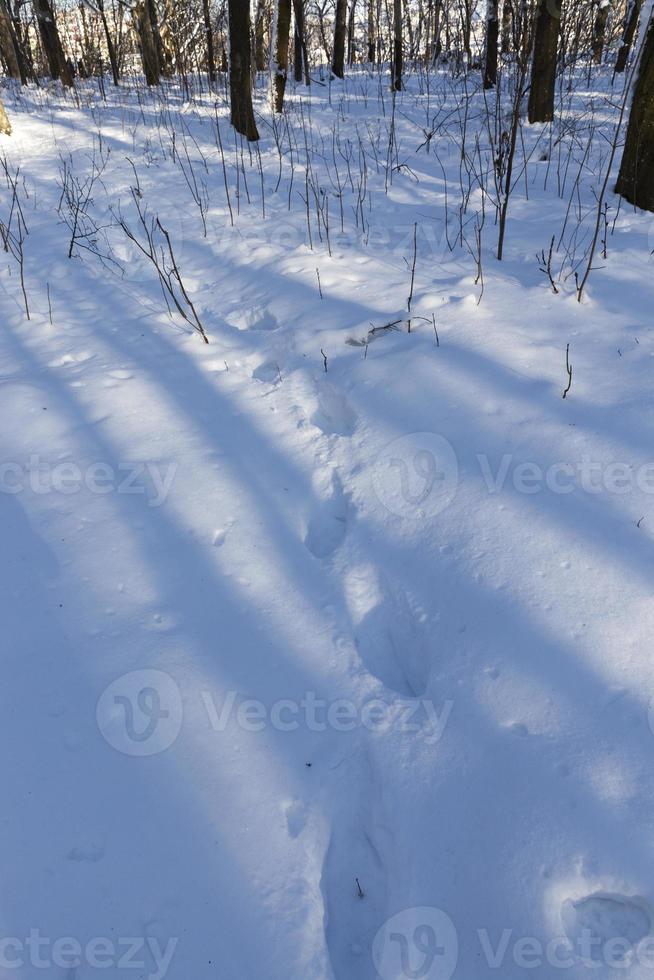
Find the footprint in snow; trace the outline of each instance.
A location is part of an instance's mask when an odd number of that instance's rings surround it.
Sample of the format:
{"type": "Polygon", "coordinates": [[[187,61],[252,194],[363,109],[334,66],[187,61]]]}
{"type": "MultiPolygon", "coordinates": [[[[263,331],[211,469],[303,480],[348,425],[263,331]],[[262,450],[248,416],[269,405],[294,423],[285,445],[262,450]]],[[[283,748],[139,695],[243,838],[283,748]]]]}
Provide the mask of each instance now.
{"type": "Polygon", "coordinates": [[[319,385],[318,406],[311,416],[310,421],[325,434],[332,435],[350,436],[354,432],[358,416],[343,394],[328,381],[324,381],[319,385]]]}
{"type": "Polygon", "coordinates": [[[571,943],[575,954],[598,963],[626,964],[640,942],[650,934],[652,922],[644,901],[636,897],[630,898],[619,894],[598,893],[576,900],[567,899],[561,907],[561,920],[564,931],[571,943]]]}
{"type": "Polygon", "coordinates": [[[266,361],[259,365],[252,373],[252,377],[256,380],[267,383],[278,384],[282,379],[281,370],[277,361],[266,361]]]}
{"type": "Polygon", "coordinates": [[[228,325],[241,331],[249,330],[260,331],[273,331],[278,329],[280,324],[271,312],[261,307],[252,307],[244,310],[238,309],[228,314],[226,318],[228,325]]]}
{"type": "Polygon", "coordinates": [[[334,474],[331,480],[330,496],[319,506],[309,520],[304,543],[308,550],[318,559],[325,559],[331,556],[343,541],[347,530],[347,500],[344,494],[339,478],[334,474]]]}
{"type": "Polygon", "coordinates": [[[438,643],[437,624],[429,621],[413,596],[400,586],[396,586],[371,563],[350,568],[345,577],[345,595],[352,622],[356,648],[366,669],[390,689],[403,696],[420,697],[424,694],[430,675],[433,655],[438,643]]]}

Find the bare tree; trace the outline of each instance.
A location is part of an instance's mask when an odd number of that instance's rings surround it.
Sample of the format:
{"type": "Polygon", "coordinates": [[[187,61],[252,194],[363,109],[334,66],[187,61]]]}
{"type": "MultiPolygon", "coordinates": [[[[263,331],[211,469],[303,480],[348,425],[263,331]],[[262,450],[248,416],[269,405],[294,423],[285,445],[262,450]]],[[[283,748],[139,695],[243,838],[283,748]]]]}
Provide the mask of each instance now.
{"type": "Polygon", "coordinates": [[[498,52],[499,22],[499,0],[487,0],[486,32],[484,66],[484,89],[494,88],[497,82],[498,52]]]}
{"type": "Polygon", "coordinates": [[[24,78],[20,67],[19,54],[11,19],[4,0],[0,0],[0,52],[6,65],[10,77],[21,80],[24,84],[27,79],[24,78]]]}
{"type": "Polygon", "coordinates": [[[292,0],[277,0],[277,6],[274,21],[274,26],[272,72],[273,96],[273,108],[275,112],[281,113],[283,109],[283,103],[288,71],[288,58],[292,0]]]}
{"type": "Polygon", "coordinates": [[[529,123],[552,121],[554,117],[554,104],[557,63],[558,41],[560,30],[562,0],[539,0],[535,29],[534,50],[528,108],[529,123]]]}
{"type": "Polygon", "coordinates": [[[332,71],[335,76],[342,79],[344,75],[345,48],[347,15],[347,0],[336,0],[334,35],[332,63],[332,71]]]}
{"type": "Polygon", "coordinates": [[[205,33],[206,45],[207,69],[210,82],[216,82],[216,73],[213,32],[210,11],[209,0],[203,0],[203,16],[205,33]]]}
{"type": "Polygon", "coordinates": [[[624,72],[635,36],[640,16],[643,0],[630,0],[627,12],[623,37],[623,41],[618,54],[615,67],[615,72],[620,73],[624,72]]]}
{"type": "Polygon", "coordinates": [[[638,75],[634,90],[624,150],[616,190],[620,194],[633,204],[648,211],[654,211],[654,20],[650,19],[643,45],[638,75]]]}
{"type": "Polygon", "coordinates": [[[606,28],[611,7],[610,0],[599,0],[593,28],[592,48],[593,54],[593,60],[595,64],[601,64],[606,34],[606,28]]]}
{"type": "Polygon", "coordinates": [[[229,71],[231,114],[231,122],[235,129],[250,141],[258,140],[259,136],[254,116],[252,101],[251,46],[250,36],[251,24],[249,0],[228,0],[229,34],[229,71]]]}
{"type": "Polygon", "coordinates": [[[50,0],[34,0],[34,6],[39,32],[49,67],[51,77],[56,80],[60,79],[65,86],[71,87],[73,83],[72,74],[64,53],[50,0]]]}
{"type": "Polygon", "coordinates": [[[391,66],[391,78],[393,91],[402,91],[403,55],[403,28],[402,21],[403,9],[402,0],[393,0],[393,56],[391,66]]]}
{"type": "Polygon", "coordinates": [[[143,69],[148,87],[160,84],[161,64],[155,38],[154,27],[152,22],[150,5],[147,0],[142,0],[133,7],[132,16],[134,27],[138,37],[143,69]]]}

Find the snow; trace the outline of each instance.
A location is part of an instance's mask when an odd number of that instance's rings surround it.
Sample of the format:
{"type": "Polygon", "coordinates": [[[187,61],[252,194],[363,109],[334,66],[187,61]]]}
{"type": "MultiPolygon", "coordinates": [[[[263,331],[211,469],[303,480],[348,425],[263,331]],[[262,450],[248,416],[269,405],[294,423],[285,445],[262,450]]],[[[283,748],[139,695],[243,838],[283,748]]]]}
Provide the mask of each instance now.
{"type": "MultiPolygon", "coordinates": [[[[0,360],[3,677],[0,731],[6,787],[0,855],[3,878],[1,976],[86,978],[123,976],[130,956],[140,977],[308,980],[551,976],[646,977],[653,958],[653,569],[652,219],[610,196],[608,256],[598,253],[583,303],[577,303],[571,257],[581,271],[616,108],[606,101],[610,75],[578,78],[562,109],[566,127],[548,162],[549,130],[525,127],[526,152],[538,145],[510,200],[505,263],[496,262],[493,208],[485,197],[482,294],[475,259],[459,236],[462,83],[443,74],[412,78],[395,111],[398,170],[386,167],[391,100],[383,82],[358,70],[341,83],[290,91],[288,128],[280,127],[281,164],[261,83],[261,158],[234,143],[224,102],[201,93],[189,104],[171,83],[164,94],[82,88],[79,108],[57,89],[5,96],[15,133],[0,143],[12,169],[20,166],[19,194],[27,226],[25,273],[32,319],[26,320],[15,258],[2,260],[0,360]],[[145,206],[169,231],[183,280],[211,343],[166,308],[155,270],[121,234],[109,207],[136,228],[134,166],[145,206]],[[125,268],[74,247],[58,212],[60,153],[86,178],[101,144],[108,158],[91,196],[101,250],[125,268]],[[564,242],[555,256],[556,296],[535,257],[560,233],[570,209],[564,242]],[[311,244],[302,196],[311,180],[328,197],[329,242],[310,187],[311,244]],[[206,236],[182,166],[206,189],[206,236]],[[410,333],[406,326],[415,221],[418,242],[410,333]],[[235,226],[230,221],[215,125],[219,120],[235,226]],[[572,389],[564,401],[566,344],[573,369],[572,389]],[[594,141],[574,191],[592,125],[594,141]],[[441,129],[420,150],[435,117],[441,129]],[[305,183],[306,137],[312,169],[305,183]]],[[[476,91],[468,108],[468,146],[487,138],[483,96],[476,91]]],[[[475,186],[463,231],[470,244],[483,193],[475,186]]],[[[3,186],[0,218],[6,222],[10,199],[3,186]]]]}

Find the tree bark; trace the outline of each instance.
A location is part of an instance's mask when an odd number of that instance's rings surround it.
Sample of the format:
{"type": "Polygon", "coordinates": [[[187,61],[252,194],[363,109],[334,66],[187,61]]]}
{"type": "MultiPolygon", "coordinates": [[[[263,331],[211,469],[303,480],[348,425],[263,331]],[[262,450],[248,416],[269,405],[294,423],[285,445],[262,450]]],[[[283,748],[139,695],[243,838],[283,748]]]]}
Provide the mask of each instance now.
{"type": "Polygon", "coordinates": [[[255,63],[257,71],[266,71],[265,46],[267,11],[264,0],[259,0],[256,8],[255,25],[255,63]]]}
{"type": "Polygon", "coordinates": [[[623,41],[618,53],[615,68],[615,73],[620,73],[624,72],[633,43],[638,25],[643,0],[631,0],[628,8],[623,37],[623,41]]]}
{"type": "Polygon", "coordinates": [[[72,74],[64,54],[59,34],[55,22],[53,10],[49,0],[34,0],[34,5],[40,36],[47,59],[51,77],[55,80],[60,79],[65,86],[72,87],[73,83],[72,74]]]}
{"type": "Polygon", "coordinates": [[[203,0],[203,17],[204,23],[206,44],[207,66],[209,81],[216,82],[216,74],[213,31],[211,21],[211,17],[209,4],[209,0],[203,0]]]}
{"type": "Polygon", "coordinates": [[[332,66],[332,71],[335,76],[339,78],[344,78],[345,41],[346,37],[347,5],[347,0],[336,0],[336,6],[332,66]]]}
{"type": "Polygon", "coordinates": [[[367,59],[369,63],[374,63],[376,56],[376,35],[375,12],[375,0],[367,0],[367,59]]]}
{"type": "Polygon", "coordinates": [[[0,98],[0,134],[10,135],[12,130],[10,123],[3,104],[0,98]]]}
{"type": "Polygon", "coordinates": [[[111,34],[104,7],[104,0],[99,0],[98,5],[98,10],[101,20],[104,32],[114,85],[118,87],[120,78],[119,68],[115,45],[111,34]]]}
{"type": "Polygon", "coordinates": [[[496,86],[497,80],[498,56],[499,18],[499,0],[487,0],[486,41],[484,63],[484,89],[488,90],[496,86]]]}
{"type": "Polygon", "coordinates": [[[307,87],[311,84],[309,60],[306,37],[305,16],[304,0],[293,0],[293,9],[295,17],[294,44],[294,77],[296,82],[301,82],[303,78],[307,87]]]}
{"type": "Polygon", "coordinates": [[[402,91],[403,53],[402,0],[393,0],[393,56],[391,68],[392,76],[392,87],[394,91],[402,91]]]}
{"type": "Polygon", "coordinates": [[[355,22],[356,0],[351,0],[348,23],[347,36],[347,60],[348,66],[353,66],[355,59],[355,49],[354,45],[355,39],[355,22]]]}
{"type": "Polygon", "coordinates": [[[283,103],[288,71],[288,58],[292,0],[277,0],[273,45],[274,55],[272,67],[273,83],[273,108],[275,112],[281,113],[283,109],[283,103]]]}
{"type": "Polygon", "coordinates": [[[143,69],[148,87],[160,84],[161,68],[150,13],[149,3],[145,0],[133,7],[134,25],[138,35],[143,69]]]}
{"type": "Polygon", "coordinates": [[[512,53],[514,45],[513,14],[512,0],[503,0],[502,15],[502,54],[509,55],[512,53]]]}
{"type": "Polygon", "coordinates": [[[15,79],[20,79],[24,85],[26,81],[21,71],[19,59],[19,54],[12,24],[11,19],[4,0],[0,0],[0,48],[10,76],[15,79]]]}
{"type": "Polygon", "coordinates": [[[654,20],[651,20],[644,40],[638,76],[634,91],[624,150],[616,188],[616,192],[636,206],[649,211],[654,211],[654,20]]]}
{"type": "Polygon", "coordinates": [[[249,0],[228,0],[229,30],[229,71],[231,114],[231,121],[236,131],[243,135],[250,141],[257,141],[259,137],[254,116],[252,101],[251,51],[250,36],[250,7],[249,0]]]}
{"type": "Polygon", "coordinates": [[[593,61],[597,65],[601,64],[604,47],[608,17],[610,12],[610,0],[599,0],[599,4],[594,24],[592,45],[593,61]]]}
{"type": "Polygon", "coordinates": [[[534,49],[528,110],[529,123],[553,121],[554,116],[554,105],[557,62],[558,41],[560,28],[562,0],[540,0],[535,29],[534,49]]]}

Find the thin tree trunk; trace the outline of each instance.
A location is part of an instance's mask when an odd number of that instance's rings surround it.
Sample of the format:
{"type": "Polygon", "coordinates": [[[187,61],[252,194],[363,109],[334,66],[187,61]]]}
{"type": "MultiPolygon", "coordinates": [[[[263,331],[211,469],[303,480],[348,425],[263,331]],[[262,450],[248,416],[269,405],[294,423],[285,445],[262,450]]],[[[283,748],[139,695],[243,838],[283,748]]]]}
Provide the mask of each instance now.
{"type": "Polygon", "coordinates": [[[503,0],[502,15],[502,53],[506,55],[511,54],[514,46],[513,31],[513,13],[512,0],[503,0]]]}
{"type": "Polygon", "coordinates": [[[281,113],[283,109],[283,103],[288,71],[288,58],[292,0],[277,0],[273,44],[274,55],[272,64],[273,88],[273,108],[275,112],[281,113]]]}
{"type": "Polygon", "coordinates": [[[606,34],[606,29],[608,18],[610,11],[610,0],[599,0],[599,5],[594,23],[592,44],[593,58],[594,63],[598,65],[601,64],[606,34]]]}
{"type": "Polygon", "coordinates": [[[211,21],[211,17],[209,4],[209,0],[203,0],[203,16],[205,32],[208,76],[211,83],[216,81],[216,74],[213,31],[211,21]]]}
{"type": "Polygon", "coordinates": [[[535,29],[534,49],[528,110],[529,123],[553,121],[554,116],[554,106],[558,43],[561,15],[562,0],[540,0],[535,29]]]}
{"type": "Polygon", "coordinates": [[[369,63],[374,63],[376,56],[376,35],[375,12],[375,0],[368,0],[367,13],[367,59],[369,63]]]}
{"type": "Polygon", "coordinates": [[[336,6],[334,36],[332,63],[332,71],[335,76],[339,78],[344,78],[345,41],[346,37],[347,5],[347,0],[336,0],[336,6]]]}
{"type": "Polygon", "coordinates": [[[12,130],[10,123],[3,104],[0,98],[0,134],[10,135],[12,130]]]}
{"type": "Polygon", "coordinates": [[[256,10],[255,25],[255,63],[257,71],[266,71],[265,45],[266,27],[267,12],[264,0],[259,0],[256,10]]]}
{"type": "Polygon", "coordinates": [[[651,20],[644,40],[638,76],[635,86],[626,139],[616,190],[620,194],[637,207],[654,212],[654,20],[651,20]]]}
{"type": "Polygon", "coordinates": [[[120,78],[118,62],[115,45],[112,37],[104,8],[104,1],[100,0],[98,9],[103,27],[112,74],[114,86],[118,86],[120,78]]]}
{"type": "Polygon", "coordinates": [[[304,74],[305,85],[309,86],[311,82],[308,52],[306,37],[304,0],[293,0],[293,9],[295,17],[294,48],[294,77],[296,82],[301,82],[304,74]]]}
{"type": "Polygon", "coordinates": [[[434,19],[433,26],[432,43],[431,58],[432,64],[435,64],[441,52],[440,32],[442,8],[442,0],[435,0],[434,19]]]}
{"type": "Polygon", "coordinates": [[[60,79],[65,86],[72,87],[73,83],[72,74],[64,54],[59,34],[55,22],[53,10],[49,0],[34,0],[34,4],[39,31],[48,63],[51,77],[55,80],[60,79]]]}
{"type": "Polygon", "coordinates": [[[497,80],[498,56],[499,16],[499,0],[487,0],[486,41],[484,63],[484,89],[490,89],[496,86],[497,80]]]}
{"type": "Polygon", "coordinates": [[[392,68],[392,88],[396,91],[402,91],[403,55],[402,0],[393,0],[393,56],[391,70],[392,68]]]}
{"type": "Polygon", "coordinates": [[[621,73],[625,71],[626,66],[633,43],[638,25],[643,0],[630,0],[623,37],[623,41],[618,53],[615,68],[615,73],[621,73]]]}
{"type": "Polygon", "coordinates": [[[250,9],[249,0],[228,0],[229,26],[229,70],[231,113],[231,121],[236,131],[243,135],[250,141],[258,140],[259,136],[255,121],[252,100],[251,52],[250,35],[250,9]]]}
{"type": "Polygon", "coordinates": [[[347,34],[347,62],[350,67],[354,64],[355,56],[354,42],[355,36],[355,22],[356,0],[351,0],[347,34]]]}

